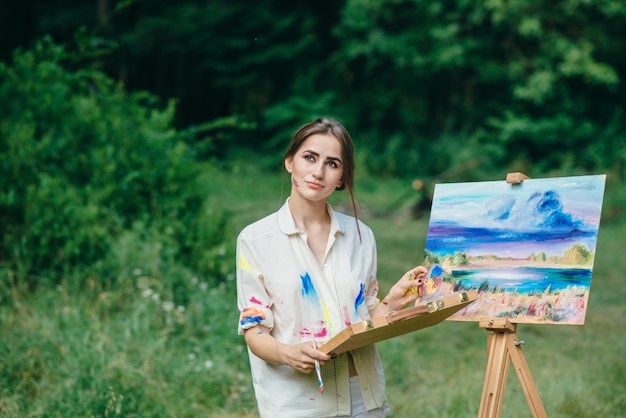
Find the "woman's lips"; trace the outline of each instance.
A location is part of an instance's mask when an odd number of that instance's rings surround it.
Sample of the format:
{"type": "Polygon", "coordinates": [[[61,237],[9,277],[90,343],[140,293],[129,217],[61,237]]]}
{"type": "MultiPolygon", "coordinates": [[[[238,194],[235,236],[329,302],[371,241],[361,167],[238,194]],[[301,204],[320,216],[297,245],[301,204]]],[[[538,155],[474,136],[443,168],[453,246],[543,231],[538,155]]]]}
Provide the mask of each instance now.
{"type": "Polygon", "coordinates": [[[321,184],[313,182],[308,182],[308,181],[306,182],[309,187],[318,190],[323,188],[323,186],[321,184]]]}

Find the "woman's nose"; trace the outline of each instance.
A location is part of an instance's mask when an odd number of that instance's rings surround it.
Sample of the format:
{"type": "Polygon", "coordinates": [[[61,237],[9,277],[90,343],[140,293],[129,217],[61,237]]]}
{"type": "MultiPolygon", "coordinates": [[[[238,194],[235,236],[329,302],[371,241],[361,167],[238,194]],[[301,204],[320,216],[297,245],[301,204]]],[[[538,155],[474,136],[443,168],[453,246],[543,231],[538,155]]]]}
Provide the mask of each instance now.
{"type": "Polygon", "coordinates": [[[324,175],[323,172],[324,172],[324,168],[323,165],[319,164],[321,165],[316,165],[313,171],[313,175],[315,178],[322,179],[324,175]]]}

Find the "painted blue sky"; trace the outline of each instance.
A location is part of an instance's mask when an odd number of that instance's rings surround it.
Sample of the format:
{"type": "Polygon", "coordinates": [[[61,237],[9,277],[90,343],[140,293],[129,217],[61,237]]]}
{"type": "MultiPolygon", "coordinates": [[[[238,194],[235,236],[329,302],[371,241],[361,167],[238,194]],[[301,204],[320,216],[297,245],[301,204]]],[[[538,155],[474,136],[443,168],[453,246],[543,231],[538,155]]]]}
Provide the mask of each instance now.
{"type": "Polygon", "coordinates": [[[502,181],[444,184],[436,185],[434,193],[426,247],[429,251],[440,254],[449,254],[463,250],[471,255],[495,254],[504,257],[526,257],[532,253],[545,252],[549,255],[560,255],[575,242],[584,242],[591,250],[595,250],[606,175],[583,176],[525,180],[517,186],[502,181]]]}

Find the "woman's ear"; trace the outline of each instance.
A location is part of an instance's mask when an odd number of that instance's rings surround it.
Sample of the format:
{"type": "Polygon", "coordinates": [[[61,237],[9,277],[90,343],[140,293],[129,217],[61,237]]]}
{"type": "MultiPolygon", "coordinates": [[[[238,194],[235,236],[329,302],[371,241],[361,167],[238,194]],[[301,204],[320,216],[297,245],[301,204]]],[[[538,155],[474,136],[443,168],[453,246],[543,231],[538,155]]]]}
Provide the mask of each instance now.
{"type": "Polygon", "coordinates": [[[284,161],[285,169],[286,167],[287,172],[292,173],[293,157],[286,157],[284,161]]]}

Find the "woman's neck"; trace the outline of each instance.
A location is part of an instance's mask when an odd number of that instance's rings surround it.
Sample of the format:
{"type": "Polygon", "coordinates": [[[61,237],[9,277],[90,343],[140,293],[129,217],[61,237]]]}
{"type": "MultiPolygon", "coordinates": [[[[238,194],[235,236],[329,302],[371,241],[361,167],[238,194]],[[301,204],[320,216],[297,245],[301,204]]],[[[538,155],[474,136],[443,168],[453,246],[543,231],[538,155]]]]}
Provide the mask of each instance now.
{"type": "Polygon", "coordinates": [[[308,231],[312,229],[317,229],[323,226],[330,224],[330,217],[328,213],[326,200],[314,202],[292,195],[288,202],[291,212],[297,227],[304,231],[308,231]]]}

